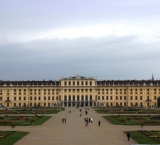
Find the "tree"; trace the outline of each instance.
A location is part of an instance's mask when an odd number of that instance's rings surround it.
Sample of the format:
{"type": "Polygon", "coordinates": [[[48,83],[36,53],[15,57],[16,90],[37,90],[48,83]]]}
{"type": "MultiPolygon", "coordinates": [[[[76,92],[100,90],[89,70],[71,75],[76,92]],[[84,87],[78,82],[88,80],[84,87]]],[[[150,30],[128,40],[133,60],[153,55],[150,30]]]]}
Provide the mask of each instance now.
{"type": "Polygon", "coordinates": [[[15,125],[13,123],[11,126],[13,132],[13,128],[15,128],[15,125]]]}

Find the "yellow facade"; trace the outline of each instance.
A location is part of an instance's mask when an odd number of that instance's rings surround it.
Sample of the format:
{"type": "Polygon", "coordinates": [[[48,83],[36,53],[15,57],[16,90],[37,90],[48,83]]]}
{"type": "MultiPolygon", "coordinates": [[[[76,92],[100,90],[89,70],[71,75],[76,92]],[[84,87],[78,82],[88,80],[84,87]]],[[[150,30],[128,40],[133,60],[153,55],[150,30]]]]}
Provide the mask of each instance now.
{"type": "Polygon", "coordinates": [[[45,81],[0,81],[0,100],[1,106],[9,107],[18,106],[56,106],[56,105],[69,107],[70,106],[75,106],[79,105],[84,106],[143,106],[149,106],[160,107],[160,81],[152,80],[143,80],[139,81],[135,80],[126,80],[122,81],[116,80],[99,81],[92,77],[86,77],[76,76],[74,77],[63,78],[58,81],[51,81],[53,80],[45,81]]]}

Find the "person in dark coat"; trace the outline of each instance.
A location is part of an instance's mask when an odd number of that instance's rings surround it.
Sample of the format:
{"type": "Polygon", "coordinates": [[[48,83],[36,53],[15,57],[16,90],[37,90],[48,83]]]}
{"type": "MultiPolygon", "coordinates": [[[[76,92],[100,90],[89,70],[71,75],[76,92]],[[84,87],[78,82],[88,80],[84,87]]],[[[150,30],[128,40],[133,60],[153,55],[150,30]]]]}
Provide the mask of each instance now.
{"type": "Polygon", "coordinates": [[[130,137],[130,133],[128,131],[127,136],[129,142],[130,137]]]}
{"type": "Polygon", "coordinates": [[[101,123],[99,120],[98,122],[99,128],[101,123]]]}

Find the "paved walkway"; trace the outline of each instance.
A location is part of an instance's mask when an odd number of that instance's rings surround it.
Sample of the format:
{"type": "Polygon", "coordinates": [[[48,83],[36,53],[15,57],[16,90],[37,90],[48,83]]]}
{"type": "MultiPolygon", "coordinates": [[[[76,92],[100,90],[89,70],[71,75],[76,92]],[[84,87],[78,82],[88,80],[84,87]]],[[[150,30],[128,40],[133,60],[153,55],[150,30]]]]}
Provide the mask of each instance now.
{"type": "MultiPolygon", "coordinates": [[[[83,107],[82,112],[82,117],[79,116],[79,109],[73,108],[66,108],[66,111],[62,111],[57,114],[52,115],[52,118],[50,119],[42,125],[38,126],[16,126],[14,130],[19,131],[24,131],[31,132],[15,144],[16,145],[108,145],[128,145],[132,143],[137,143],[133,140],[127,141],[126,135],[122,132],[126,131],[139,130],[141,126],[127,126],[113,125],[103,118],[103,115],[101,114],[96,113],[93,109],[89,108],[88,115],[85,115],[85,110],[83,107]],[[90,123],[88,127],[85,126],[84,118],[88,118],[90,117],[94,118],[93,119],[93,123],[90,123]],[[66,118],[67,119],[67,123],[62,123],[62,118],[66,118]],[[98,127],[98,123],[99,119],[101,121],[101,125],[102,126],[98,127]],[[71,114],[68,114],[68,110],[71,110],[71,114]]],[[[157,130],[157,126],[153,126],[147,127],[143,127],[146,129],[157,130]]],[[[11,130],[11,127],[1,127],[1,130],[11,130]]]]}

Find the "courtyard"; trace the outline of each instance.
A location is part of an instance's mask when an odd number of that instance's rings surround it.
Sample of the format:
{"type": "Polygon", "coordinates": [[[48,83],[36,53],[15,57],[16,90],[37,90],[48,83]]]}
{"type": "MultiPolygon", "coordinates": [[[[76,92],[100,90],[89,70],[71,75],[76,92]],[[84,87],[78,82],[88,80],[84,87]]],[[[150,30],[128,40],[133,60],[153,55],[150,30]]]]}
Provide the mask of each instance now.
{"type": "MultiPolygon", "coordinates": [[[[80,117],[79,113],[79,109],[73,108],[67,107],[69,108],[65,108],[65,111],[61,111],[57,114],[47,114],[44,116],[52,116],[52,117],[41,125],[18,126],[14,127],[14,131],[21,132],[29,132],[29,133],[17,142],[16,141],[15,145],[29,145],[27,144],[34,145],[42,145],[46,144],[49,145],[53,144],[60,145],[72,145],[70,144],[79,145],[85,144],[90,145],[107,145],[105,144],[116,145],[121,144],[126,145],[133,144],[137,144],[137,142],[131,138],[128,142],[127,137],[125,133],[129,131],[131,133],[131,137],[134,137],[134,134],[130,131],[136,131],[141,130],[140,125],[114,125],[104,118],[104,114],[100,114],[95,111],[91,108],[89,108],[88,113],[88,115],[85,115],[85,108],[81,108],[82,110],[82,117],[80,117]],[[93,123],[88,123],[90,124],[86,127],[85,125],[84,118],[93,118],[93,123]],[[62,123],[62,118],[66,118],[66,123],[62,123]],[[101,126],[99,128],[98,124],[98,120],[99,121],[101,122],[101,126]],[[71,111],[71,113],[68,112],[71,111]]],[[[143,130],[150,131],[157,131],[157,135],[152,133],[152,136],[157,136],[158,134],[158,129],[159,125],[144,125],[143,130]]],[[[6,131],[11,131],[11,126],[1,126],[1,130],[6,131]]],[[[144,137],[148,138],[150,137],[146,136],[144,137]]],[[[155,140],[152,139],[155,144],[155,140]]],[[[18,115],[19,114],[15,114],[15,116],[18,115]]],[[[156,143],[158,144],[157,140],[156,143]]]]}

